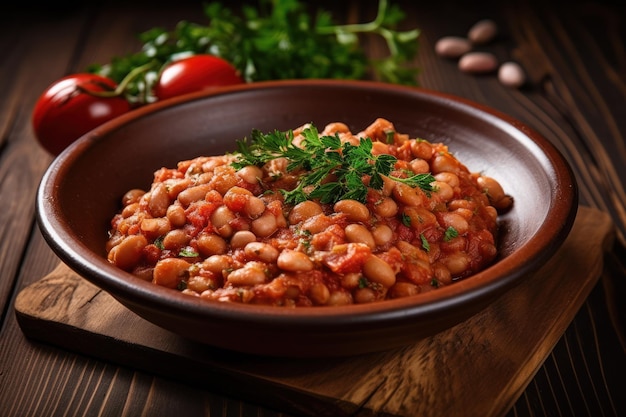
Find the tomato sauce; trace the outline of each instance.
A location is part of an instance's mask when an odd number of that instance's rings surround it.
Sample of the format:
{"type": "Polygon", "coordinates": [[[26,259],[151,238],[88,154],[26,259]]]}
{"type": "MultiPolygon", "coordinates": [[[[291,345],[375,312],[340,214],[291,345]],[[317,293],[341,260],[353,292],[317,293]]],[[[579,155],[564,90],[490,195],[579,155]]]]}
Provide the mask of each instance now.
{"type": "MultiPolygon", "coordinates": [[[[122,198],[123,208],[112,219],[107,251],[109,261],[141,278],[208,300],[286,306],[326,306],[374,302],[399,297],[414,296],[467,278],[491,264],[497,256],[497,215],[512,204],[511,198],[499,189],[489,190],[478,183],[500,188],[496,180],[472,172],[452,155],[443,143],[432,143],[397,132],[390,120],[378,119],[355,135],[341,122],[329,124],[319,135],[335,135],[343,142],[358,143],[365,138],[373,139],[372,155],[393,155],[396,163],[379,188],[371,187],[372,176],[364,175],[361,182],[368,187],[364,200],[346,199],[333,203],[314,199],[293,203],[285,201],[285,191],[294,190],[307,172],[287,170],[288,163],[280,157],[258,166],[252,165],[237,169],[233,165],[237,155],[205,156],[180,162],[175,168],[160,168],[155,171],[153,182],[148,190],[131,190],[122,198]],[[401,181],[409,176],[426,173],[433,176],[428,188],[412,187],[401,181]]],[[[302,127],[294,130],[294,142],[302,143],[302,127]]]]}

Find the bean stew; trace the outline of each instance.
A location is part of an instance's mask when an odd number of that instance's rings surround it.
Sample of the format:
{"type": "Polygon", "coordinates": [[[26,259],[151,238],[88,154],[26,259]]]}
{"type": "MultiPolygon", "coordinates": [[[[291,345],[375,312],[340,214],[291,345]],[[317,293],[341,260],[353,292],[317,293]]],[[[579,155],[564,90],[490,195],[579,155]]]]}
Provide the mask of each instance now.
{"type": "Polygon", "coordinates": [[[303,158],[299,165],[285,156],[272,154],[251,164],[243,150],[219,156],[203,156],[179,162],[177,167],[157,169],[149,190],[130,189],[122,198],[122,209],[112,218],[107,249],[109,262],[138,277],[203,299],[282,306],[328,306],[370,302],[415,295],[453,284],[487,267],[496,258],[498,215],[514,203],[495,179],[472,172],[455,157],[444,143],[433,143],[398,132],[389,120],[379,118],[356,135],[342,122],[330,123],[320,133],[310,124],[280,134],[290,151],[299,152],[313,139],[320,138],[320,143],[337,143],[339,147],[325,149],[322,155],[337,163],[320,168],[320,156],[303,158]],[[426,184],[417,187],[410,181],[416,178],[426,179],[426,184]],[[360,157],[347,161],[349,152],[360,157]],[[388,163],[388,171],[376,170],[388,163]]]}

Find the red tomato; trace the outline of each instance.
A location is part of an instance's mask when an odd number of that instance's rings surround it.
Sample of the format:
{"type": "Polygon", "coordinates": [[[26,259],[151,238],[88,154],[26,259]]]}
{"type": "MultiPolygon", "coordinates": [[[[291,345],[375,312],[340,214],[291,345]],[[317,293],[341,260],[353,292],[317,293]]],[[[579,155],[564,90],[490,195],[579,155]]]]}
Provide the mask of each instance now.
{"type": "Polygon", "coordinates": [[[98,126],[130,110],[130,104],[124,97],[103,98],[88,94],[80,89],[95,92],[110,91],[116,88],[115,82],[108,78],[93,74],[85,73],[80,73],[67,76],[55,82],[44,91],[34,107],[32,121],[35,135],[42,147],[52,154],[57,155],[79,137],[98,126]]]}
{"type": "Polygon", "coordinates": [[[200,54],[172,62],[164,68],[154,89],[154,95],[161,100],[200,90],[243,83],[242,79],[239,75],[235,67],[225,60],[216,56],[210,55],[200,54]]]}

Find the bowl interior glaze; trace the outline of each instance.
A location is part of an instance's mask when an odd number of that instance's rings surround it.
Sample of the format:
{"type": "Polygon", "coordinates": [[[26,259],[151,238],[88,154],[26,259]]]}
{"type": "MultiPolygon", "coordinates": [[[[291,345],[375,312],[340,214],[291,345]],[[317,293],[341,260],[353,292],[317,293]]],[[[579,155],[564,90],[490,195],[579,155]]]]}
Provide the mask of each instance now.
{"type": "Polygon", "coordinates": [[[54,160],[42,180],[37,199],[38,223],[47,242],[62,260],[82,276],[107,291],[134,312],[160,326],[210,346],[248,353],[278,356],[334,356],[378,351],[402,346],[452,326],[478,312],[546,261],[563,242],[573,223],[577,207],[576,186],[570,168],[557,150],[529,127],[493,109],[460,98],[428,90],[370,82],[309,80],[266,82],[188,95],[141,108],[107,123],[82,137],[54,160]],[[120,198],[129,188],[148,188],[156,169],[175,166],[178,161],[202,155],[216,155],[235,150],[235,141],[249,135],[254,128],[265,132],[291,129],[310,122],[321,128],[329,122],[342,121],[357,133],[380,116],[393,122],[397,131],[435,142],[442,141],[473,172],[479,171],[497,179],[514,200],[514,207],[501,218],[497,262],[482,272],[453,285],[413,297],[365,305],[287,309],[226,303],[211,303],[145,282],[108,264],[104,250],[111,217],[120,209],[120,198]]]}

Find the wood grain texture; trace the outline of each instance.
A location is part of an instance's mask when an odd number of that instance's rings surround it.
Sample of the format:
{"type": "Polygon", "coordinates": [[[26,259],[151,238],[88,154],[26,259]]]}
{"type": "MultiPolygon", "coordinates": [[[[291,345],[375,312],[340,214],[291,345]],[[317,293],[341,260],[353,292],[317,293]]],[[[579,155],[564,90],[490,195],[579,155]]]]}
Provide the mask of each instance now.
{"type": "MultiPolygon", "coordinates": [[[[602,277],[509,413],[507,417],[567,416],[586,417],[626,415],[626,398],[622,391],[626,373],[625,298],[626,290],[625,207],[615,184],[626,184],[626,87],[626,13],[623,5],[610,0],[580,0],[561,2],[547,0],[475,1],[448,0],[429,2],[395,1],[408,15],[402,26],[421,28],[417,65],[422,69],[418,78],[423,87],[452,93],[492,106],[532,126],[562,151],[578,178],[582,203],[611,215],[619,237],[605,259],[602,277]],[[504,59],[520,59],[534,82],[519,90],[503,88],[492,74],[477,77],[459,73],[455,62],[436,57],[432,46],[443,35],[464,35],[471,24],[484,17],[494,18],[502,30],[496,42],[485,47],[504,59]]],[[[46,245],[34,223],[34,195],[39,179],[52,158],[37,146],[30,125],[31,110],[42,89],[61,76],[84,69],[87,64],[107,62],[113,56],[135,50],[138,33],[154,26],[170,28],[181,19],[202,21],[202,8],[196,0],[138,2],[113,0],[95,2],[62,0],[35,6],[26,1],[3,6],[0,15],[0,163],[0,287],[0,415],[11,417],[103,416],[135,416],[288,417],[285,413],[257,404],[266,404],[261,393],[247,402],[220,394],[218,381],[180,382],[146,371],[148,361],[117,366],[123,360],[118,351],[111,362],[92,356],[86,346],[74,346],[80,338],[70,335],[64,341],[70,348],[59,348],[25,338],[13,312],[16,293],[50,273],[59,261],[46,245]]],[[[351,23],[373,18],[377,0],[338,2],[323,0],[314,4],[351,23]]],[[[379,43],[365,40],[367,52],[382,54],[385,50],[379,43]]],[[[284,397],[283,402],[297,410],[299,395],[284,397]]],[[[317,374],[322,385],[323,369],[317,374]]]]}
{"type": "Polygon", "coordinates": [[[613,236],[613,224],[608,216],[596,210],[581,207],[571,234],[555,256],[541,269],[482,312],[455,327],[402,349],[347,358],[300,360],[282,360],[249,356],[211,349],[182,339],[143,320],[118,303],[109,295],[86,281],[61,264],[48,275],[20,292],[15,303],[18,320],[24,333],[29,337],[87,354],[191,382],[205,380],[220,381],[213,388],[244,400],[260,402],[275,409],[315,416],[363,415],[420,416],[457,415],[490,417],[504,415],[521,394],[576,313],[601,274],[603,257],[613,236]]]}

